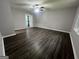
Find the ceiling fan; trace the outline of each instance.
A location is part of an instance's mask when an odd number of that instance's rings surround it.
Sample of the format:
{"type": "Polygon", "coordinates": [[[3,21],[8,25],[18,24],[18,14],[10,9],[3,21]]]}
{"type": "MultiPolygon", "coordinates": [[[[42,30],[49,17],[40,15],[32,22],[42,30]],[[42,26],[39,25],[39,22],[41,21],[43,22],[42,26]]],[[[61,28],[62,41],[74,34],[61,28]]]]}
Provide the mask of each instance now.
{"type": "Polygon", "coordinates": [[[39,13],[40,12],[44,12],[45,11],[45,7],[38,5],[40,4],[36,4],[33,6],[34,12],[39,13]]]}

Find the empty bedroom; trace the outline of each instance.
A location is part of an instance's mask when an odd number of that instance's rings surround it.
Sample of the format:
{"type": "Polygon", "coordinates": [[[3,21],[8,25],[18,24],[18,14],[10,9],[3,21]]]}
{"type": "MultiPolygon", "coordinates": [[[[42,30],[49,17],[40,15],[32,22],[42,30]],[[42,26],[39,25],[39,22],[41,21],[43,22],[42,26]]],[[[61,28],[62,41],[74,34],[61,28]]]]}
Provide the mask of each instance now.
{"type": "Polygon", "coordinates": [[[79,59],[79,0],[0,0],[0,59],[79,59]]]}

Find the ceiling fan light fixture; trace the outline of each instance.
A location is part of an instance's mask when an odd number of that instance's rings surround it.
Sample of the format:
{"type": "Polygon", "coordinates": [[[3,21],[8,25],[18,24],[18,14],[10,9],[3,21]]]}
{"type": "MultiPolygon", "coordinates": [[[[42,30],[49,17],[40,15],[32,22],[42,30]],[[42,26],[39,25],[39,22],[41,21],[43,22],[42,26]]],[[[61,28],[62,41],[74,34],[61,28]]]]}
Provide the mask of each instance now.
{"type": "Polygon", "coordinates": [[[45,9],[46,8],[42,7],[40,9],[41,12],[45,11],[45,9]]]}
{"type": "Polygon", "coordinates": [[[40,4],[36,4],[34,7],[34,11],[35,13],[39,13],[45,11],[45,8],[44,7],[39,5],[40,4]]]}
{"type": "Polygon", "coordinates": [[[35,13],[39,13],[40,11],[40,9],[39,8],[35,8],[34,11],[35,13]]]}
{"type": "Polygon", "coordinates": [[[37,6],[39,6],[39,4],[34,5],[37,6]]]}

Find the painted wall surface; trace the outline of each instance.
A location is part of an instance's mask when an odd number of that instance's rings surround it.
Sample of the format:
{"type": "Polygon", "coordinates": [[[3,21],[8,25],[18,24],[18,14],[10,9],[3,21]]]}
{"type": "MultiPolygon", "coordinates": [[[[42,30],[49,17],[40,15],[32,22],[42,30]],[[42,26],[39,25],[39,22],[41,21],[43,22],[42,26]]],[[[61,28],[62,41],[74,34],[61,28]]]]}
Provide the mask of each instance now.
{"type": "Polygon", "coordinates": [[[5,56],[4,46],[3,37],[4,36],[11,35],[9,34],[14,34],[13,27],[13,21],[10,7],[8,0],[0,0],[0,56],[1,56],[2,56],[2,57],[0,57],[1,58],[0,59],[3,58],[2,59],[7,57],[3,57],[4,56],[5,56]]]}
{"type": "MultiPolygon", "coordinates": [[[[29,13],[29,12],[26,12],[26,11],[17,8],[15,9],[15,8],[12,8],[12,15],[13,15],[13,19],[14,19],[14,30],[24,29],[27,28],[26,19],[25,15],[31,15],[32,16],[32,14],[29,13]]],[[[33,22],[33,19],[32,18],[29,18],[30,20],[32,20],[32,22],[33,22]]],[[[33,24],[33,23],[32,23],[33,24]]],[[[32,26],[31,27],[32,27],[32,26]]]]}
{"type": "Polygon", "coordinates": [[[13,21],[10,7],[8,0],[0,0],[0,31],[4,37],[5,36],[11,34],[13,34],[14,33],[13,28],[13,21]]]}
{"type": "Polygon", "coordinates": [[[0,57],[0,59],[9,59],[9,57],[7,56],[4,56],[0,57]]]}
{"type": "Polygon", "coordinates": [[[25,21],[25,12],[21,10],[16,9],[12,9],[12,13],[14,22],[14,30],[25,29],[26,28],[25,21]]]}
{"type": "Polygon", "coordinates": [[[79,15],[79,7],[78,7],[74,21],[71,32],[71,35],[73,43],[74,48],[76,53],[77,58],[75,59],[79,59],[79,35],[74,31],[75,25],[79,15]]]}
{"type": "Polygon", "coordinates": [[[46,11],[41,15],[37,15],[36,17],[37,21],[36,19],[36,25],[34,26],[41,27],[51,29],[55,30],[53,29],[58,30],[60,30],[69,32],[72,26],[72,25],[74,18],[76,10],[76,8],[65,8],[67,9],[63,9],[55,10],[46,11]]]}

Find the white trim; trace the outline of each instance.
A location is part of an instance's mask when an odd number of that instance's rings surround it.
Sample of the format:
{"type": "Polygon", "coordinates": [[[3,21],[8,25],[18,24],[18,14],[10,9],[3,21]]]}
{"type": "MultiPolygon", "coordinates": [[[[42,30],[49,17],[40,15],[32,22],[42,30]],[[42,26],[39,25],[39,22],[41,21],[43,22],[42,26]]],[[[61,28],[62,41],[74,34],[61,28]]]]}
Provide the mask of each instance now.
{"type": "Polygon", "coordinates": [[[2,42],[3,52],[3,56],[5,56],[5,50],[3,38],[2,37],[2,42]]]}
{"type": "Polygon", "coordinates": [[[1,46],[2,56],[5,56],[5,52],[4,43],[3,38],[0,32],[0,40],[1,42],[0,43],[1,45],[0,48],[1,46]]]}
{"type": "Polygon", "coordinates": [[[74,56],[75,59],[78,59],[75,48],[73,42],[71,33],[70,35],[71,41],[73,50],[74,56]]]}
{"type": "Polygon", "coordinates": [[[34,26],[36,27],[48,29],[58,31],[67,33],[71,33],[68,31],[58,29],[54,29],[43,26],[34,26]]]}
{"type": "Polygon", "coordinates": [[[16,28],[13,30],[18,30],[25,29],[27,28],[16,28]]]}
{"type": "Polygon", "coordinates": [[[16,35],[16,33],[15,33],[13,34],[12,34],[4,36],[2,37],[4,38],[16,35]]]}

